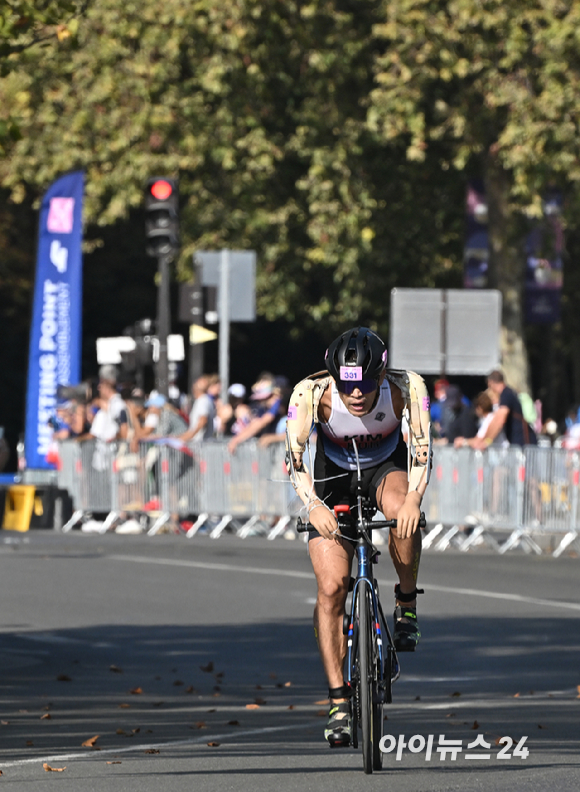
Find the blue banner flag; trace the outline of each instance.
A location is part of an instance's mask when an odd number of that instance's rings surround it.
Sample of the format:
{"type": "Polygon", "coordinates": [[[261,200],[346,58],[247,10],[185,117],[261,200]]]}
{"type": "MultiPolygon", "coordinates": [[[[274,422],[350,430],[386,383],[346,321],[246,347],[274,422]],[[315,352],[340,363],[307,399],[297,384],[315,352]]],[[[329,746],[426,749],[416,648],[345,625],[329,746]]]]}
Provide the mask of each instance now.
{"type": "Polygon", "coordinates": [[[84,178],[83,171],[66,174],[53,183],[44,196],[40,211],[36,275],[30,340],[25,435],[25,454],[27,467],[45,469],[54,467],[45,459],[51,444],[53,430],[48,422],[55,413],[57,405],[57,389],[59,385],[75,385],[80,381],[81,367],[82,261],[82,209],[84,178]]]}

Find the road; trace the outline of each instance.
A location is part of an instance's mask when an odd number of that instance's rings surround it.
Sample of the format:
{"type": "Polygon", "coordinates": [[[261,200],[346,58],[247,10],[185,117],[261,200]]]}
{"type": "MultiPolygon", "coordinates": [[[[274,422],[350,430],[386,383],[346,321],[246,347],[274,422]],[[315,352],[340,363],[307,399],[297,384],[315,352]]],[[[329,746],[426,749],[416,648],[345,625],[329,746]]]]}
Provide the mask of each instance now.
{"type": "MultiPolygon", "coordinates": [[[[63,792],[171,792],[196,788],[209,792],[232,790],[351,790],[353,786],[401,792],[528,790],[574,792],[579,788],[580,640],[579,559],[460,552],[424,553],[420,581],[426,591],[419,604],[423,638],[416,655],[401,655],[402,675],[394,688],[394,704],[387,708],[386,734],[434,736],[432,759],[404,750],[400,760],[387,754],[384,771],[365,778],[359,752],[329,750],[321,737],[327,708],[326,690],[310,622],[315,589],[305,545],[300,541],[166,536],[91,536],[38,531],[25,534],[3,531],[0,535],[0,595],[2,618],[0,760],[1,782],[31,792],[53,788],[63,792]],[[517,740],[527,735],[528,758],[497,759],[499,738],[506,734],[517,740]],[[465,747],[480,734],[492,747],[488,761],[466,761],[465,747]],[[436,749],[440,735],[462,741],[463,755],[442,761],[436,749]],[[61,772],[43,770],[44,765],[66,769],[61,772]]],[[[383,602],[389,607],[394,580],[390,559],[383,553],[379,570],[383,602]]]]}

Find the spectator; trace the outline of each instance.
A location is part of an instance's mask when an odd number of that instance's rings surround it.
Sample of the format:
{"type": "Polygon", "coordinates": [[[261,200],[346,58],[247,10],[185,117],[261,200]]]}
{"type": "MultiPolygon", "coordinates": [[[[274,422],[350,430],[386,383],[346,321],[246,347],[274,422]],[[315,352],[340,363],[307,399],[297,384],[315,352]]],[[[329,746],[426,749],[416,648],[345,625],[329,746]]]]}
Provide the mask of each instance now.
{"type": "MultiPolygon", "coordinates": [[[[473,448],[478,446],[478,439],[485,438],[489,425],[493,419],[494,411],[494,404],[488,392],[483,390],[476,398],[474,403],[475,407],[475,413],[479,420],[479,428],[475,437],[469,438],[460,436],[454,439],[454,443],[455,447],[461,447],[468,446],[473,448]]],[[[508,445],[503,431],[501,431],[493,441],[493,445],[508,445]]]]}
{"type": "Polygon", "coordinates": [[[434,400],[431,404],[430,411],[431,419],[434,429],[439,436],[442,437],[442,416],[449,384],[448,380],[444,378],[439,378],[434,384],[434,400]]]}
{"type": "Polygon", "coordinates": [[[193,384],[192,389],[194,400],[189,419],[189,428],[179,436],[183,441],[187,442],[191,440],[198,442],[212,438],[214,435],[214,419],[216,415],[216,408],[213,398],[207,393],[210,386],[210,378],[206,375],[202,375],[193,384]]]}
{"type": "Polygon", "coordinates": [[[226,404],[221,405],[218,411],[219,429],[219,435],[226,437],[232,437],[240,433],[250,421],[252,416],[249,406],[245,403],[246,389],[244,385],[239,383],[234,383],[228,389],[228,400],[226,404]]]}
{"type": "Polygon", "coordinates": [[[476,435],[477,429],[477,421],[473,409],[465,405],[463,401],[463,395],[460,388],[456,385],[448,385],[442,418],[442,433],[445,442],[453,443],[457,437],[472,438],[476,435]]]}
{"type": "Polygon", "coordinates": [[[106,443],[119,439],[126,439],[128,430],[128,414],[126,404],[116,390],[116,369],[112,366],[103,366],[100,371],[98,389],[100,407],[94,416],[88,433],[82,435],[77,439],[96,439],[106,443]]]}
{"type": "Polygon", "coordinates": [[[473,447],[482,449],[493,443],[503,429],[509,445],[517,445],[521,446],[538,443],[533,430],[525,420],[522,411],[521,404],[516,392],[505,384],[504,376],[499,370],[493,370],[487,378],[488,387],[500,398],[498,406],[483,438],[478,438],[478,443],[473,447]]]}
{"type": "Polygon", "coordinates": [[[139,440],[143,440],[156,438],[173,437],[181,435],[186,428],[186,422],[176,408],[168,402],[165,396],[153,390],[144,405],[146,412],[142,428],[134,427],[139,440]]]}
{"type": "Polygon", "coordinates": [[[259,437],[264,434],[273,434],[279,417],[278,413],[281,401],[281,395],[280,388],[276,387],[274,377],[268,373],[263,373],[258,380],[252,387],[251,399],[254,404],[253,417],[243,430],[230,440],[227,449],[233,454],[239,444],[254,437],[259,437]]]}

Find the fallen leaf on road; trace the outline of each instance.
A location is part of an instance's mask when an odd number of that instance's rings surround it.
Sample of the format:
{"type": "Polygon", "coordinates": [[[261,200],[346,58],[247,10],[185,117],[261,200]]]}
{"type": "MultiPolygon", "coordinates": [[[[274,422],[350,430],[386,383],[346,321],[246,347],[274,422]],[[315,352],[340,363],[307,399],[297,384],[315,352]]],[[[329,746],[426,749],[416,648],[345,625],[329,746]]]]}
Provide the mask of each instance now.
{"type": "Polygon", "coordinates": [[[520,697],[520,693],[519,692],[515,694],[514,695],[513,697],[520,697]]]}
{"type": "Polygon", "coordinates": [[[207,710],[208,713],[213,713],[217,711],[215,708],[212,708],[207,710]]]}
{"type": "Polygon", "coordinates": [[[164,703],[163,701],[159,701],[157,702],[153,702],[153,706],[158,707],[162,706],[164,703]]]}
{"type": "Polygon", "coordinates": [[[188,686],[184,691],[184,693],[188,694],[192,694],[196,692],[196,689],[192,686],[188,686]]]}
{"type": "Polygon", "coordinates": [[[107,761],[106,764],[110,765],[117,764],[121,764],[121,761],[107,761]]]}
{"type": "Polygon", "coordinates": [[[546,729],[547,727],[543,726],[545,725],[539,724],[538,723],[538,728],[541,729],[546,729]]]}
{"type": "Polygon", "coordinates": [[[320,705],[326,705],[330,703],[329,699],[325,699],[323,700],[319,700],[315,702],[315,704],[320,705]]]}
{"type": "Polygon", "coordinates": [[[27,742],[26,740],[26,745],[31,747],[35,746],[34,745],[33,741],[28,740],[27,742]]]}
{"type": "Polygon", "coordinates": [[[252,703],[254,704],[247,704],[245,705],[246,709],[253,710],[258,709],[261,707],[256,703],[252,703]]]}
{"type": "Polygon", "coordinates": [[[258,683],[255,687],[256,690],[261,690],[264,688],[259,684],[258,683]]]}
{"type": "Polygon", "coordinates": [[[577,698],[580,698],[580,685],[577,686],[577,691],[578,693],[577,698]]]}
{"type": "Polygon", "coordinates": [[[144,752],[147,754],[159,754],[161,750],[157,749],[146,749],[144,752]]]}
{"type": "Polygon", "coordinates": [[[449,695],[452,697],[460,697],[461,695],[461,693],[456,691],[449,695]]]}
{"type": "Polygon", "coordinates": [[[190,728],[201,729],[207,728],[206,725],[207,724],[203,721],[199,721],[195,723],[195,725],[190,727],[190,728]]]}
{"type": "Polygon", "coordinates": [[[112,664],[109,669],[111,672],[116,673],[123,673],[123,670],[120,668],[113,664],[112,664]]]}
{"type": "Polygon", "coordinates": [[[56,677],[57,681],[72,681],[72,680],[69,676],[64,674],[61,674],[56,677]]]}
{"type": "Polygon", "coordinates": [[[453,713],[449,713],[444,717],[448,718],[452,717],[456,717],[456,713],[452,712],[453,713]]]}
{"type": "Polygon", "coordinates": [[[126,733],[126,731],[121,728],[119,728],[116,730],[116,734],[119,735],[125,735],[126,733]]]}
{"type": "Polygon", "coordinates": [[[136,687],[132,689],[129,692],[134,695],[138,695],[143,693],[143,691],[141,687],[136,687]]]}
{"type": "Polygon", "coordinates": [[[66,771],[66,766],[61,768],[58,768],[52,767],[46,763],[43,763],[43,769],[48,772],[64,772],[65,769],[66,771]]]}
{"type": "Polygon", "coordinates": [[[214,665],[213,661],[211,661],[205,666],[199,666],[200,670],[201,670],[206,673],[211,673],[214,669],[214,665]]]}
{"type": "Polygon", "coordinates": [[[209,742],[206,744],[210,747],[217,747],[221,744],[219,742],[213,741],[211,742],[209,742]]]}
{"type": "Polygon", "coordinates": [[[479,724],[477,720],[474,720],[473,724],[471,728],[472,729],[474,730],[479,728],[480,725],[479,724]]]}
{"type": "Polygon", "coordinates": [[[184,685],[184,682],[180,680],[175,680],[173,683],[174,686],[180,686],[184,685]]]}
{"type": "Polygon", "coordinates": [[[295,705],[290,705],[286,708],[289,710],[293,710],[295,709],[295,705]]]}
{"type": "Polygon", "coordinates": [[[51,714],[47,712],[48,713],[43,714],[40,718],[41,719],[51,719],[51,714]]]}
{"type": "Polygon", "coordinates": [[[128,703],[121,703],[118,708],[130,708],[131,705],[128,703]]]}
{"type": "Polygon", "coordinates": [[[222,672],[217,672],[215,675],[216,679],[220,680],[224,677],[225,673],[226,672],[220,671],[222,672]]]}
{"type": "Polygon", "coordinates": [[[421,699],[421,697],[420,696],[416,696],[415,699],[416,701],[420,701],[421,699]]]}
{"type": "Polygon", "coordinates": [[[256,704],[260,705],[264,705],[267,703],[266,700],[260,697],[256,697],[255,700],[254,700],[256,704]]]}
{"type": "Polygon", "coordinates": [[[237,720],[230,720],[229,722],[228,720],[228,725],[235,726],[239,726],[240,724],[241,723],[237,720]]]}
{"type": "Polygon", "coordinates": [[[1,725],[9,725],[10,722],[8,721],[2,720],[0,721],[1,725]]]}
{"type": "Polygon", "coordinates": [[[217,698],[217,697],[221,697],[221,693],[217,692],[216,692],[212,694],[212,697],[217,698]]]}
{"type": "Polygon", "coordinates": [[[319,717],[324,717],[328,714],[326,710],[320,710],[316,712],[316,716],[319,717]]]}
{"type": "Polygon", "coordinates": [[[83,747],[93,747],[99,737],[99,735],[97,735],[84,741],[81,745],[83,747]]]}
{"type": "Polygon", "coordinates": [[[278,678],[277,677],[277,674],[272,672],[270,673],[269,674],[269,678],[274,679],[278,678]]]}
{"type": "Polygon", "coordinates": [[[141,729],[139,728],[141,727],[137,727],[137,728],[132,729],[132,733],[135,734],[139,733],[141,729]]]}
{"type": "Polygon", "coordinates": [[[291,681],[288,681],[284,683],[284,687],[290,687],[292,685],[291,681]]]}

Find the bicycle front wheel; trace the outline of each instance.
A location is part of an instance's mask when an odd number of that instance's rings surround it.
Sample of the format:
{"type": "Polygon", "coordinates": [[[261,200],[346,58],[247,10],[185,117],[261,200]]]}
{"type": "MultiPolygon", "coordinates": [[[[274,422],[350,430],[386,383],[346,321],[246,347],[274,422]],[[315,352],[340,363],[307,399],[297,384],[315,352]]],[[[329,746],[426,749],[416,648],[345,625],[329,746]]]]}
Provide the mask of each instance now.
{"type": "Polygon", "coordinates": [[[371,774],[373,770],[373,709],[371,664],[372,660],[372,625],[370,617],[370,593],[365,582],[361,581],[358,590],[358,663],[359,667],[358,694],[360,709],[360,720],[362,739],[363,766],[365,774],[371,774]]]}

